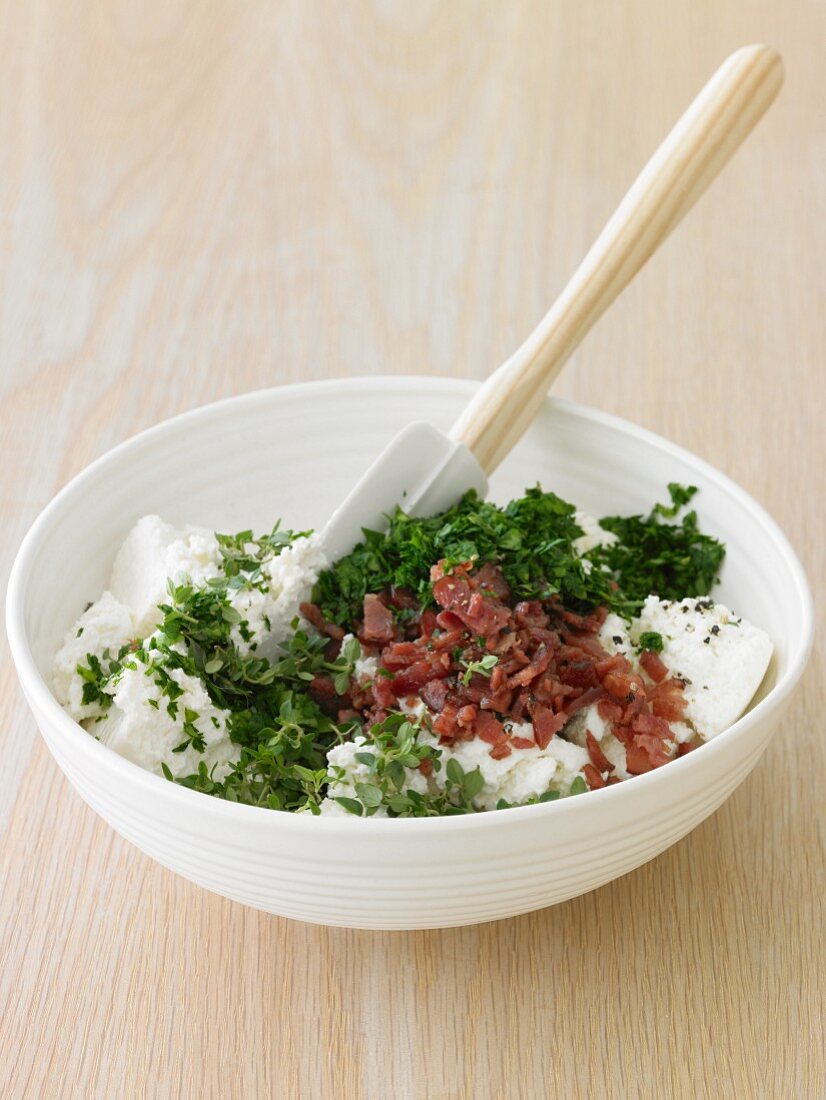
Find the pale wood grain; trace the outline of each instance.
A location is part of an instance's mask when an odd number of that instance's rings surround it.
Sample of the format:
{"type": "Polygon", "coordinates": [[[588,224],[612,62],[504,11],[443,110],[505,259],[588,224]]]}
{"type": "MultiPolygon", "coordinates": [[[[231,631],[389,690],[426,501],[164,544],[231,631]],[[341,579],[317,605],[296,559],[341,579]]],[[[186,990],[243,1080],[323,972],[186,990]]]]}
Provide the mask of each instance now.
{"type": "Polygon", "coordinates": [[[550,309],[515,353],[486,379],[451,430],[452,437],[468,446],[486,473],[491,474],[525,433],[563,366],[597,322],[683,218],[737,150],[776,97],[783,80],[782,60],[770,46],[755,44],[742,47],[727,58],[680,117],[641,172],[550,309]]]}
{"type": "MultiPolygon", "coordinates": [[[[825,9],[807,1],[534,3],[311,4],[75,3],[35,0],[0,8],[0,439],[0,551],[4,576],[25,527],[61,483],[113,443],[169,414],[230,393],[305,378],[391,371],[485,375],[533,328],[655,144],[712,68],[743,41],[771,40],[786,60],[785,90],[747,148],[605,318],[556,387],[664,433],[728,471],[772,511],[804,557],[823,613],[823,303],[826,297],[826,134],[823,128],[825,9]]],[[[5,1097],[364,1097],[377,1100],[540,1097],[822,1097],[824,1089],[824,662],[818,651],[788,721],[751,777],[715,816],[655,862],[593,894],[545,912],[484,927],[425,934],[381,934],[312,928],[264,916],[206,894],[157,867],[102,825],[69,789],[37,738],[4,653],[0,677],[0,1093],[5,1097]]]]}

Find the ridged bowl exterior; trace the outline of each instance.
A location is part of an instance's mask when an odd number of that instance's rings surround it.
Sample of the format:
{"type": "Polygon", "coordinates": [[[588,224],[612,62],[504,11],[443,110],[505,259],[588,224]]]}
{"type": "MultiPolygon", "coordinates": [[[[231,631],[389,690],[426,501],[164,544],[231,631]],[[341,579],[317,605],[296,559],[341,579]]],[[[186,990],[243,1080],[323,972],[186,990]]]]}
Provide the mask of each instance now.
{"type": "Polygon", "coordinates": [[[233,805],[176,786],[142,771],[95,741],[63,712],[49,691],[49,668],[64,633],[86,603],[105,587],[115,551],[136,517],[153,511],[176,523],[192,522],[223,530],[268,529],[279,515],[293,529],[318,525],[393,433],[413,419],[428,419],[447,429],[472,392],[473,384],[444,378],[353,379],[280,388],[225,401],[164,423],[113,450],[77,477],[41,514],[21,547],[9,587],[6,622],[21,684],[51,753],[85,801],[127,839],[164,865],[212,891],[270,912],[301,920],[361,928],[394,929],[444,927],[493,920],[548,906],[600,886],[659,854],[715,810],[754,766],[781,718],[807,659],[811,641],[811,604],[804,574],[788,542],[765,512],[728,479],[685,451],[628,423],[567,402],[548,400],[532,429],[492,480],[492,497],[503,501],[538,481],[595,514],[646,511],[671,479],[701,486],[697,505],[704,528],[726,540],[729,548],[719,597],[771,633],[777,651],[757,702],[743,719],[703,749],[631,782],[561,802],[466,817],[414,820],[321,819],[233,805]]]}

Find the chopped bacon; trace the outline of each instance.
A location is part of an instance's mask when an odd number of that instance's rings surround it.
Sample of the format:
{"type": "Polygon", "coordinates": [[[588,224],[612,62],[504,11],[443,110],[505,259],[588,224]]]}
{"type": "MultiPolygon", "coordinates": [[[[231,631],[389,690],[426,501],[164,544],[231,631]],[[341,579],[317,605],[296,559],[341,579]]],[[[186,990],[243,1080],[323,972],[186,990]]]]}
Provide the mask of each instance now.
{"type": "Polygon", "coordinates": [[[599,715],[604,721],[611,722],[617,722],[622,719],[623,711],[621,706],[613,700],[606,696],[597,703],[597,711],[599,715]]]}
{"type": "Polygon", "coordinates": [[[422,635],[426,638],[432,636],[437,628],[437,616],[431,609],[427,609],[421,614],[420,627],[422,635]]]}
{"type": "Polygon", "coordinates": [[[345,637],[345,631],[337,625],[326,620],[318,606],[309,602],[302,602],[299,606],[299,610],[302,616],[315,627],[319,632],[335,641],[339,642],[345,637]]]}
{"type": "Polygon", "coordinates": [[[564,608],[557,604],[558,612],[565,623],[580,632],[590,634],[597,634],[607,616],[607,608],[601,607],[596,609],[589,615],[582,615],[564,608]]]}
{"type": "Polygon", "coordinates": [[[513,691],[506,687],[494,692],[488,690],[483,692],[478,701],[480,708],[505,714],[510,713],[513,696],[513,691]]]}
{"type": "Polygon", "coordinates": [[[464,613],[459,612],[460,616],[471,630],[482,636],[488,636],[501,630],[508,622],[511,616],[510,610],[505,606],[484,597],[479,591],[472,593],[467,609],[464,613]]]}
{"type": "Polygon", "coordinates": [[[621,654],[615,654],[600,661],[596,665],[596,671],[598,676],[602,679],[609,673],[615,671],[624,672],[628,672],[632,669],[627,659],[621,654]]]}
{"type": "Polygon", "coordinates": [[[435,585],[436,582],[447,576],[456,576],[470,573],[473,567],[473,562],[469,561],[446,567],[444,558],[432,566],[430,570],[430,575],[431,585],[435,585]]]}
{"type": "Polygon", "coordinates": [[[657,653],[645,649],[640,655],[639,661],[641,666],[646,673],[654,682],[658,684],[664,680],[668,675],[669,670],[657,653]]]}
{"type": "Polygon", "coordinates": [[[418,693],[431,679],[445,678],[448,674],[448,670],[427,660],[423,659],[397,672],[390,683],[395,694],[399,697],[418,693]]]}
{"type": "Polygon", "coordinates": [[[490,753],[491,758],[497,760],[505,758],[511,755],[512,751],[511,745],[506,742],[501,742],[496,744],[491,748],[490,753]]]}
{"type": "MultiPolygon", "coordinates": [[[[594,704],[598,704],[607,699],[605,691],[601,686],[587,691],[572,701],[567,707],[569,715],[572,715],[579,710],[590,706],[594,704]]],[[[613,703],[609,704],[613,707],[613,703]]]]}
{"type": "Polygon", "coordinates": [[[485,596],[479,591],[474,589],[472,580],[460,573],[454,572],[443,576],[434,583],[432,589],[434,598],[441,608],[456,615],[466,627],[478,635],[486,636],[499,631],[510,619],[511,613],[509,608],[497,600],[485,596]]]}
{"type": "Polygon", "coordinates": [[[436,617],[436,623],[439,628],[446,631],[454,632],[458,635],[464,632],[465,625],[462,619],[452,611],[446,610],[442,610],[436,617]]]}
{"type": "Polygon", "coordinates": [[[391,678],[378,674],[373,680],[370,686],[370,690],[375,706],[387,710],[391,709],[397,705],[397,698],[391,678]]]}
{"type": "Polygon", "coordinates": [[[476,718],[477,712],[477,707],[472,704],[468,704],[460,708],[457,717],[457,719],[460,725],[471,726],[476,718]]]}
{"type": "Polygon", "coordinates": [[[598,686],[599,682],[595,664],[592,660],[583,660],[570,663],[560,668],[559,675],[560,679],[564,684],[584,688],[592,688],[598,686]]]}
{"type": "Polygon", "coordinates": [[[510,716],[516,722],[521,722],[528,709],[530,700],[528,693],[522,692],[517,697],[510,709],[510,716]]]}
{"type": "Polygon", "coordinates": [[[627,701],[622,710],[622,721],[627,724],[632,724],[635,717],[641,714],[647,714],[647,703],[645,695],[642,691],[638,691],[629,696],[627,701]]]}
{"type": "Polygon", "coordinates": [[[613,772],[614,766],[606,757],[601,747],[590,730],[586,730],[586,745],[592,764],[601,772],[613,772]]]}
{"type": "Polygon", "coordinates": [[[568,722],[568,717],[564,712],[556,714],[546,707],[538,706],[533,709],[532,720],[535,740],[540,749],[546,749],[552,739],[564,726],[568,722]]]}
{"type": "MultiPolygon", "coordinates": [[[[336,696],[332,677],[320,673],[309,687],[312,695],[329,713],[375,721],[422,700],[432,729],[444,746],[477,739],[487,744],[492,759],[503,760],[515,750],[546,749],[577,713],[589,759],[582,771],[591,790],[619,783],[616,769],[586,723],[584,712],[592,706],[624,747],[628,773],[643,774],[694,748],[694,744],[678,745],[670,723],[683,719],[686,704],[682,681],[670,676],[661,658],[648,650],[641,655],[639,669],[623,653],[608,654],[598,636],[608,611],[601,607],[586,615],[564,607],[557,597],[541,600],[515,600],[499,567],[470,561],[452,566],[443,561],[431,569],[431,590],[435,606],[421,610],[415,593],[400,586],[366,596],[358,637],[371,654],[379,654],[381,667],[372,681],[363,678],[343,697],[336,696]],[[534,737],[513,734],[514,727],[530,721],[534,737]],[[393,609],[403,612],[395,622],[393,609]]],[[[306,604],[301,610],[330,640],[325,651],[328,661],[337,659],[343,630],[325,621],[316,605],[306,604]]],[[[427,776],[434,768],[429,760],[419,768],[427,776]]]]}
{"type": "Polygon", "coordinates": [[[643,712],[635,715],[631,722],[631,726],[635,733],[644,733],[659,738],[664,741],[672,739],[670,727],[667,721],[654,715],[643,712]]]}
{"type": "Polygon", "coordinates": [[[437,603],[442,609],[454,611],[467,608],[471,594],[471,586],[467,576],[457,572],[443,575],[434,582],[432,588],[433,596],[437,603]]]}
{"type": "Polygon", "coordinates": [[[529,662],[518,650],[518,637],[513,633],[504,633],[499,636],[492,651],[487,650],[497,657],[499,662],[494,670],[498,677],[506,678],[511,672],[529,662]]]}
{"type": "Polygon", "coordinates": [[[435,679],[427,682],[420,688],[419,694],[421,699],[430,710],[436,713],[441,711],[445,703],[449,691],[444,679],[435,679]]]}
{"type": "Polygon", "coordinates": [[[647,753],[652,768],[656,768],[670,761],[671,757],[661,739],[654,735],[650,734],[637,734],[634,738],[634,744],[647,753]]]}
{"type": "Polygon", "coordinates": [[[603,788],[607,785],[605,780],[598,769],[593,764],[589,763],[584,766],[583,770],[583,774],[590,790],[594,790],[603,788]]]}
{"type": "Polygon", "coordinates": [[[407,667],[423,657],[423,648],[414,642],[399,642],[387,647],[382,653],[382,665],[390,670],[395,671],[407,667]]]}
{"type": "Polygon", "coordinates": [[[458,647],[461,648],[462,643],[467,639],[463,627],[455,628],[452,627],[448,628],[439,622],[442,632],[431,639],[428,644],[432,646],[435,650],[451,652],[458,647]]]}
{"type": "Polygon", "coordinates": [[[683,683],[679,680],[671,678],[658,683],[648,694],[653,713],[658,716],[669,721],[681,721],[684,717],[686,702],[683,683]]]}
{"type": "Polygon", "coordinates": [[[628,772],[632,775],[643,774],[651,770],[653,766],[649,756],[643,747],[632,742],[626,746],[626,765],[628,772]]]}
{"type": "Polygon", "coordinates": [[[497,744],[506,739],[503,724],[498,720],[488,711],[479,711],[475,718],[474,732],[477,737],[484,741],[493,745],[497,744]]]}
{"type": "Polygon", "coordinates": [[[501,601],[506,601],[510,599],[511,592],[508,584],[499,568],[491,563],[485,563],[476,573],[473,578],[480,589],[488,592],[501,601]]]}
{"type": "Polygon", "coordinates": [[[337,714],[340,704],[346,702],[346,698],[338,695],[332,678],[326,674],[315,675],[309,684],[307,693],[328,713],[337,714]]]}
{"type": "Polygon", "coordinates": [[[552,657],[551,653],[545,646],[541,646],[533,657],[529,664],[510,677],[507,685],[512,688],[523,687],[528,685],[548,668],[552,657]]]}
{"type": "Polygon", "coordinates": [[[360,638],[369,643],[388,643],[394,639],[394,626],[392,613],[377,594],[367,594],[364,599],[364,623],[360,638]]]}
{"type": "Polygon", "coordinates": [[[388,597],[388,601],[391,606],[401,610],[411,610],[418,611],[420,606],[419,600],[413,591],[402,586],[394,586],[391,589],[388,597]]]}
{"type": "Polygon", "coordinates": [[[518,626],[533,629],[543,629],[548,625],[549,617],[543,608],[542,604],[537,601],[520,601],[514,609],[514,618],[518,626]]]}
{"type": "Polygon", "coordinates": [[[510,740],[512,747],[519,749],[537,748],[535,740],[519,736],[512,736],[510,740]]]}
{"type": "Polygon", "coordinates": [[[603,679],[603,685],[608,693],[618,700],[626,700],[631,701],[635,694],[639,692],[641,686],[638,678],[633,675],[620,672],[609,672],[603,679]]]}

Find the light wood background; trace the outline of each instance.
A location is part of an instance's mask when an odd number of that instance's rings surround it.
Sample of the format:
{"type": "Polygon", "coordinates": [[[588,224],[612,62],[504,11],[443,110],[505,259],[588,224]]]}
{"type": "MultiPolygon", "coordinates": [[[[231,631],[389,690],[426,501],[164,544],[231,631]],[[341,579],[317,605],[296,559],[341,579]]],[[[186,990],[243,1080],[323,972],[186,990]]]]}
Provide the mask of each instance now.
{"type": "MultiPolygon", "coordinates": [[[[177,411],[256,387],[327,376],[415,372],[484,376],[537,321],[657,141],[726,53],[749,40],[770,40],[786,57],[787,87],[756,135],[567,367],[558,390],[657,429],[723,468],[770,509],[800,550],[822,601],[826,238],[826,6],[804,0],[538,0],[534,3],[452,2],[71,3],[9,0],[0,7],[0,373],[2,380],[0,544],[5,572],[27,525],[62,483],[111,445],[177,411]]],[[[0,705],[0,1093],[5,1098],[257,1097],[392,1100],[576,1097],[821,1097],[826,1096],[823,656],[817,653],[787,723],[752,776],[711,820],[653,863],[591,895],[531,916],[475,928],[412,935],[319,929],[266,916],[205,893],[151,863],[94,817],[67,786],[39,740],[3,648],[0,705]]]]}

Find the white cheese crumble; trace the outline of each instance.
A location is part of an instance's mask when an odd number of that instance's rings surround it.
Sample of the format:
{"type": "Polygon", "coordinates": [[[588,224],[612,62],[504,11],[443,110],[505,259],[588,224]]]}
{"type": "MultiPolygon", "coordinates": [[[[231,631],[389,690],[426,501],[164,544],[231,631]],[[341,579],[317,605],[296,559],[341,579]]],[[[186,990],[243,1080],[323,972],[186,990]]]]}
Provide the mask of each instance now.
{"type": "Polygon", "coordinates": [[[617,541],[617,537],[614,533],[604,530],[599,524],[597,519],[584,512],[577,510],[574,514],[574,521],[583,531],[583,535],[574,540],[572,545],[576,553],[581,556],[598,546],[611,544],[617,541]]]}
{"type": "Polygon", "coordinates": [[[599,713],[597,705],[593,704],[582,710],[582,725],[583,731],[587,730],[591,732],[595,739],[600,743],[609,733],[609,725],[602,717],[599,713]]]}
{"type": "MultiPolygon", "coordinates": [[[[353,679],[360,684],[373,680],[378,673],[379,663],[379,658],[375,656],[368,656],[364,647],[360,646],[360,656],[356,659],[353,670],[353,679]]],[[[342,639],[341,646],[342,653],[347,648],[348,644],[355,640],[355,635],[347,633],[342,639]]]]}
{"type": "Polygon", "coordinates": [[[135,636],[143,638],[152,632],[162,619],[157,605],[168,598],[167,582],[187,576],[197,586],[220,574],[220,549],[213,533],[203,528],[188,526],[179,531],[155,515],[141,517],[132,529],[115,558],[110,585],[113,596],[133,612],[135,636]]]}
{"type": "Polygon", "coordinates": [[[706,741],[721,733],[741,716],[759,687],[768,667],[773,649],[771,640],[764,631],[737,617],[725,606],[703,598],[669,602],[650,596],[646,601],[639,617],[631,625],[630,636],[637,643],[642,632],[651,631],[661,634],[664,645],[660,658],[672,674],[685,679],[686,718],[706,741]]]}
{"type": "Polygon", "coordinates": [[[56,697],[77,722],[103,714],[99,703],[83,703],[83,681],[77,672],[78,663],[86,663],[88,653],[100,659],[107,650],[113,657],[136,636],[133,614],[129,607],[118,601],[107,589],[80,617],[67,633],[63,645],[56,656],[53,671],[53,684],[56,697]]]}
{"type": "MultiPolygon", "coordinates": [[[[458,742],[451,746],[441,745],[435,735],[422,730],[416,739],[421,743],[433,745],[441,752],[439,769],[434,771],[429,780],[416,769],[405,769],[405,790],[412,789],[420,793],[444,788],[448,760],[455,759],[466,773],[479,768],[485,784],[472,803],[477,810],[493,810],[501,799],[515,806],[540,796],[550,789],[566,794],[589,760],[587,749],[555,737],[545,750],[537,746],[523,749],[514,748],[509,756],[496,760],[490,754],[491,745],[478,738],[458,742]]],[[[370,781],[369,767],[355,759],[356,753],[370,749],[370,741],[360,734],[351,742],[336,746],[328,752],[328,796],[320,805],[323,814],[348,814],[347,810],[333,800],[338,797],[357,798],[355,783],[370,781]]],[[[514,725],[513,735],[533,738],[531,725],[514,725]]],[[[402,704],[401,709],[415,716],[423,710],[423,704],[402,704]]],[[[376,816],[386,816],[386,811],[381,807],[376,816]]]]}
{"type": "MultiPolygon", "coordinates": [[[[485,786],[472,802],[477,809],[492,810],[502,798],[512,805],[518,805],[532,798],[537,798],[550,789],[567,795],[574,780],[590,760],[586,749],[555,736],[544,750],[537,746],[523,749],[514,748],[509,756],[496,761],[490,754],[491,745],[478,738],[457,742],[451,746],[439,746],[442,751],[442,768],[434,777],[438,785],[450,758],[455,758],[466,772],[479,767],[485,786]]],[[[513,734],[518,737],[533,738],[531,725],[513,725],[513,734]]],[[[428,740],[427,735],[422,735],[420,739],[428,740]]]]}
{"type": "Polygon", "coordinates": [[[291,622],[298,616],[300,603],[308,599],[319,574],[327,564],[319,535],[299,537],[290,545],[283,548],[279,554],[266,560],[262,565],[260,586],[240,589],[232,595],[231,604],[239,612],[245,625],[244,632],[238,624],[232,630],[232,640],[241,655],[245,656],[252,652],[258,657],[272,659],[276,654],[278,647],[291,633],[291,622]]]}
{"type": "Polygon", "coordinates": [[[162,775],[161,763],[165,763],[176,778],[192,775],[203,761],[219,780],[229,772],[229,763],[238,760],[239,750],[229,739],[227,728],[229,713],[213,705],[200,679],[176,668],[167,669],[168,674],[182,689],[173,706],[174,716],[167,710],[170,701],[141,662],[136,660],[136,668],[124,668],[118,680],[111,705],[105,717],[88,726],[91,733],[113,750],[147,770],[162,775]],[[185,740],[184,718],[187,708],[198,715],[193,724],[204,740],[206,748],[202,754],[190,745],[178,754],[172,751],[185,740]]]}
{"type": "MultiPolygon", "coordinates": [[[[320,812],[326,816],[351,815],[335,799],[340,797],[357,798],[356,783],[371,782],[370,766],[355,759],[357,753],[370,751],[372,745],[364,735],[358,735],[352,740],[333,747],[327,752],[329,786],[327,796],[320,804],[320,812]]],[[[424,794],[428,792],[429,786],[427,778],[416,769],[406,768],[404,789],[424,794]]],[[[385,807],[379,807],[374,816],[388,816],[385,807]]]]}
{"type": "Polygon", "coordinates": [[[633,665],[636,655],[635,648],[628,634],[629,627],[627,622],[620,616],[613,612],[608,614],[599,631],[599,641],[603,648],[611,655],[619,654],[629,659],[633,665]]]}
{"type": "MultiPolygon", "coordinates": [[[[214,533],[191,525],[179,530],[152,514],[137,521],[115,558],[109,589],[85,611],[67,634],[53,666],[53,686],[58,701],[97,738],[121,755],[160,775],[164,762],[176,778],[194,773],[202,761],[221,779],[240,753],[227,734],[229,713],[213,706],[202,680],[173,667],[164,670],[184,689],[169,712],[170,700],[136,655],[136,669],[124,668],[112,689],[112,703],[106,711],[97,702],[83,703],[83,679],[77,672],[78,664],[86,664],[88,655],[116,658],[125,644],[148,637],[163,619],[157,605],[168,600],[167,580],[188,580],[198,588],[223,575],[221,550],[214,533]],[[193,724],[206,743],[202,754],[190,744],[178,754],[171,751],[188,739],[184,727],[187,709],[198,714],[193,724]]],[[[277,643],[287,637],[301,601],[306,599],[325,561],[317,536],[301,537],[262,564],[261,591],[257,588],[236,590],[231,602],[247,622],[250,638],[246,643],[234,626],[232,636],[243,656],[255,645],[258,655],[273,657],[277,643]]]]}

